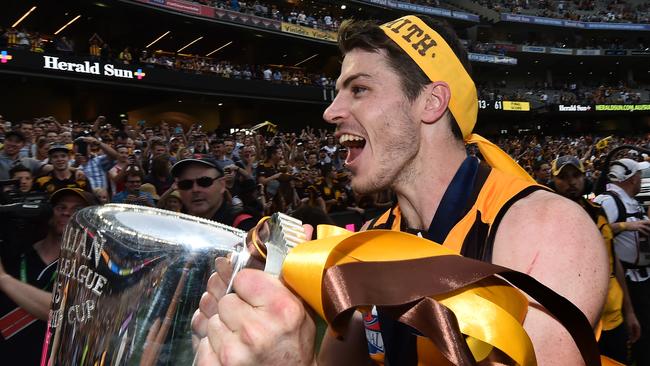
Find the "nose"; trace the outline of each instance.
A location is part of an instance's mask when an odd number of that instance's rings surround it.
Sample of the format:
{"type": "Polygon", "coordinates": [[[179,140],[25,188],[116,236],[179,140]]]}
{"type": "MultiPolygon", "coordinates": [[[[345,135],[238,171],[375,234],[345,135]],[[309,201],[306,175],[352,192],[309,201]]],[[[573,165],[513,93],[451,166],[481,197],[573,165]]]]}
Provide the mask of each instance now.
{"type": "Polygon", "coordinates": [[[347,106],[347,103],[342,93],[338,93],[336,97],[324,112],[323,117],[326,122],[334,124],[338,124],[342,122],[349,114],[349,110],[347,106]]]}

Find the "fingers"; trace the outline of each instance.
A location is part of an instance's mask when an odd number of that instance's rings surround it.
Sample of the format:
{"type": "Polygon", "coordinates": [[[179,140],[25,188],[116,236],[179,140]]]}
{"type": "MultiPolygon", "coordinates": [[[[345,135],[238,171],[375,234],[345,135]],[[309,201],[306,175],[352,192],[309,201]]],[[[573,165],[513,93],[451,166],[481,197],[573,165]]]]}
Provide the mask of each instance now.
{"type": "Polygon", "coordinates": [[[230,281],[232,276],[232,270],[233,272],[232,264],[228,258],[220,257],[215,260],[215,264],[216,272],[221,280],[224,286],[223,291],[219,296],[219,297],[223,296],[225,292],[226,286],[230,281]]]}
{"type": "Polygon", "coordinates": [[[202,338],[199,342],[196,355],[196,359],[195,366],[222,366],[216,354],[212,348],[209,342],[208,338],[202,338]]]}
{"type": "Polygon", "coordinates": [[[314,227],[313,226],[308,224],[304,224],[303,226],[305,231],[305,237],[309,240],[311,239],[314,231],[314,227]]]}

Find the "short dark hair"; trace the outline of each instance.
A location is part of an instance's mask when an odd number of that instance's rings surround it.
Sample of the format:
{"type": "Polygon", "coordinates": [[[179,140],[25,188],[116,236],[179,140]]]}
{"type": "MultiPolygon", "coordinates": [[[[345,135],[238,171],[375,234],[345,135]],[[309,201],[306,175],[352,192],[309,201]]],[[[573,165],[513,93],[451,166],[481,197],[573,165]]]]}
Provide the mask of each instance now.
{"type": "Polygon", "coordinates": [[[9,170],[9,175],[12,179],[16,173],[21,172],[30,172],[28,173],[32,174],[32,172],[29,168],[22,164],[19,163],[15,165],[9,170]]]}
{"type": "MultiPolygon", "coordinates": [[[[418,97],[425,86],[431,83],[430,79],[410,56],[403,51],[397,44],[388,37],[380,27],[377,21],[369,20],[345,20],[340,26],[338,34],[338,44],[343,56],[354,49],[361,49],[368,52],[377,52],[384,49],[387,55],[388,63],[401,80],[402,88],[408,100],[412,102],[418,97]]],[[[471,78],[471,66],[467,53],[455,32],[446,21],[431,18],[427,16],[420,15],[418,17],[445,40],[470,76],[471,78]]],[[[451,129],[454,136],[459,140],[463,139],[462,133],[453,115],[449,113],[451,121],[451,129]]]]}

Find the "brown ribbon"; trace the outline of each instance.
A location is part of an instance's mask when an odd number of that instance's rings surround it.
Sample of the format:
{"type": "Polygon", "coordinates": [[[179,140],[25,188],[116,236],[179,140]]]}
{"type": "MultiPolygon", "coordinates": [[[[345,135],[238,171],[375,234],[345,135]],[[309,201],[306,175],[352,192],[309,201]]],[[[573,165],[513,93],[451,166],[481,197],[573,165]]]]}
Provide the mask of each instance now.
{"type": "Polygon", "coordinates": [[[388,262],[354,262],[331,267],[323,274],[322,293],[327,295],[323,301],[325,316],[335,331],[345,335],[346,327],[356,307],[375,305],[382,312],[394,319],[412,327],[430,339],[445,358],[455,365],[476,365],[475,361],[460,331],[455,314],[431,297],[447,294],[482,281],[500,280],[494,275],[499,275],[530,296],[547,309],[569,332],[588,366],[601,365],[599,353],[591,325],[585,316],[574,304],[526,274],[496,265],[458,256],[445,255],[434,257],[388,262]]]}

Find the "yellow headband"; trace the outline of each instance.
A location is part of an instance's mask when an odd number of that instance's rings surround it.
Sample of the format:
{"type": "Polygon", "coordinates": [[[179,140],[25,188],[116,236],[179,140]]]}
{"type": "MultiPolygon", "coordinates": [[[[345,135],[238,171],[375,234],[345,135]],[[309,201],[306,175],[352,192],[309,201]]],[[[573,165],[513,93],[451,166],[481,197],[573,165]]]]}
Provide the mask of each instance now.
{"type": "Polygon", "coordinates": [[[473,81],[461,63],[445,40],[416,16],[406,16],[379,26],[383,32],[406,52],[432,81],[444,80],[449,86],[451,91],[451,99],[449,103],[449,109],[456,120],[462,132],[464,138],[468,137],[472,132],[475,125],[478,112],[478,105],[477,92],[473,81]]]}
{"type": "Polygon", "coordinates": [[[475,125],[478,113],[478,102],[475,84],[451,48],[443,38],[416,16],[409,15],[384,24],[380,26],[384,33],[400,47],[415,62],[431,81],[444,81],[449,85],[451,96],[448,107],[457,122],[466,143],[476,143],[483,156],[489,165],[506,172],[520,176],[534,182],[527,172],[498,147],[482,137],[472,133],[475,125]]]}

